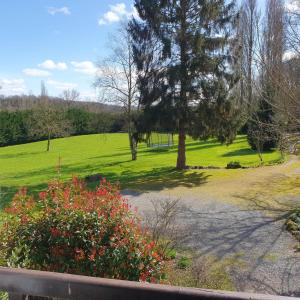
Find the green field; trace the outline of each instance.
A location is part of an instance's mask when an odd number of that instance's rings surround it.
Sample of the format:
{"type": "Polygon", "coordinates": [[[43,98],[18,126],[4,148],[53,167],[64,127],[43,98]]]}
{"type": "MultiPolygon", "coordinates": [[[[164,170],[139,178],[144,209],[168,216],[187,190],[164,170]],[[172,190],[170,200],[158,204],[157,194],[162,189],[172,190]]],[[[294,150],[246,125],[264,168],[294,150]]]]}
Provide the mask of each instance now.
{"type": "MultiPolygon", "coordinates": [[[[45,150],[46,146],[46,141],[0,148],[0,172],[1,201],[3,205],[20,186],[29,186],[33,190],[40,190],[50,180],[58,176],[57,167],[59,160],[61,168],[61,179],[67,179],[74,175],[84,176],[98,173],[102,174],[111,181],[120,181],[122,187],[135,187],[145,184],[154,183],[158,186],[172,187],[182,184],[197,184],[205,179],[205,170],[180,172],[173,170],[176,163],[177,146],[166,148],[148,148],[143,144],[139,144],[138,161],[131,162],[127,134],[108,134],[79,136],[53,140],[51,146],[51,150],[48,154],[45,150]]],[[[229,161],[238,161],[244,166],[255,166],[259,164],[259,160],[257,154],[249,148],[246,138],[243,136],[239,136],[231,146],[221,145],[216,140],[202,141],[187,140],[187,165],[215,166],[224,167],[229,161]]],[[[265,163],[274,163],[280,159],[280,154],[276,152],[270,152],[263,155],[265,163]]]]}

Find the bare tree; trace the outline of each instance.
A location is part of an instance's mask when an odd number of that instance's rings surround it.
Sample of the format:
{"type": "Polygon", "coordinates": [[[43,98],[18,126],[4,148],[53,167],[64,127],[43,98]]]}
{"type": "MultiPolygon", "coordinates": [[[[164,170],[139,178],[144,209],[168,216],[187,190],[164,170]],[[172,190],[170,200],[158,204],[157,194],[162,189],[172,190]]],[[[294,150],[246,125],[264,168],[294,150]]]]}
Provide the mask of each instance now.
{"type": "Polygon", "coordinates": [[[251,109],[251,105],[253,104],[253,84],[254,62],[253,58],[255,50],[257,46],[256,42],[256,25],[259,18],[257,9],[257,5],[256,0],[244,0],[241,10],[240,23],[242,39],[242,61],[243,59],[242,68],[243,76],[246,82],[246,100],[248,105],[248,109],[251,109]]]}
{"type": "Polygon", "coordinates": [[[283,136],[288,122],[287,114],[285,113],[287,106],[287,97],[284,96],[284,92],[281,86],[285,79],[283,57],[285,45],[284,5],[282,0],[267,0],[266,5],[265,16],[261,20],[254,18],[258,21],[254,22],[257,45],[253,49],[253,56],[254,70],[256,74],[256,78],[252,80],[252,88],[255,93],[256,100],[253,104],[252,114],[250,116],[248,135],[248,139],[251,145],[255,145],[262,162],[261,151],[270,149],[276,146],[282,147],[283,136]]]}
{"type": "Polygon", "coordinates": [[[151,209],[145,213],[144,218],[144,225],[150,230],[153,240],[159,247],[162,252],[165,253],[169,250],[179,247],[182,245],[189,231],[192,224],[188,225],[182,225],[179,220],[181,216],[189,212],[189,208],[181,202],[180,198],[167,198],[163,199],[154,199],[150,200],[153,209],[151,209]]]}
{"type": "Polygon", "coordinates": [[[98,70],[95,85],[99,90],[101,95],[101,101],[108,103],[113,103],[122,106],[126,117],[131,154],[132,160],[136,160],[137,156],[137,139],[134,133],[133,117],[134,111],[138,109],[138,99],[137,95],[138,93],[136,77],[136,68],[134,63],[132,47],[132,38],[128,31],[128,24],[123,24],[119,30],[117,35],[111,38],[110,44],[112,55],[103,61],[98,63],[98,70]]]}
{"type": "Polygon", "coordinates": [[[63,113],[63,111],[59,111],[53,100],[48,97],[47,90],[43,81],[41,83],[41,94],[36,107],[33,111],[32,119],[31,121],[32,123],[30,127],[31,129],[31,133],[33,136],[37,135],[39,136],[44,135],[47,140],[47,146],[46,150],[49,151],[50,149],[50,142],[53,137],[60,137],[68,135],[69,129],[69,125],[65,119],[63,113]]]}
{"type": "MultiPolygon", "coordinates": [[[[287,148],[289,141],[286,137],[292,132],[297,132],[300,128],[300,118],[299,109],[300,105],[299,90],[299,61],[300,57],[295,42],[299,36],[299,31],[295,31],[295,27],[291,27],[297,24],[297,18],[287,24],[285,16],[291,12],[286,12],[283,0],[269,0],[267,7],[267,29],[264,33],[263,53],[261,61],[263,70],[263,90],[268,92],[266,99],[273,108],[275,115],[275,125],[281,136],[281,148],[287,148]],[[286,54],[294,54],[286,58],[286,54]]],[[[297,16],[297,12],[293,12],[294,16],[297,16]]],[[[298,9],[300,7],[298,2],[298,9]]]]}
{"type": "Polygon", "coordinates": [[[75,101],[79,100],[80,94],[76,89],[67,89],[62,92],[61,98],[62,98],[67,101],[75,101]]]}
{"type": "Polygon", "coordinates": [[[292,0],[294,1],[290,1],[289,5],[286,5],[286,11],[285,9],[286,17],[285,19],[286,23],[286,28],[287,32],[286,37],[288,46],[289,54],[296,54],[300,55],[300,1],[298,0],[292,0]]]}

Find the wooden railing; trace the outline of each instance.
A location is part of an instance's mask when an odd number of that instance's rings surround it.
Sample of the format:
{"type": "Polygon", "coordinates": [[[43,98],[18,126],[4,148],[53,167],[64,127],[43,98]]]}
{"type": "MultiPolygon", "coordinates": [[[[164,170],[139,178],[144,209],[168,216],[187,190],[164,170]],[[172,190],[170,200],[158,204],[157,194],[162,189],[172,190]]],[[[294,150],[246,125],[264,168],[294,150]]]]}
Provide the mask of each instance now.
{"type": "Polygon", "coordinates": [[[161,299],[166,300],[186,300],[197,299],[202,300],[215,299],[264,300],[271,300],[296,299],[294,298],[269,295],[264,295],[234,292],[230,292],[169,286],[149,284],[134,282],[90,277],[66,274],[17,269],[3,268],[0,267],[0,291],[8,292],[10,300],[21,300],[25,299],[27,295],[45,297],[49,297],[57,299],[118,300],[157,300],[161,299]]]}

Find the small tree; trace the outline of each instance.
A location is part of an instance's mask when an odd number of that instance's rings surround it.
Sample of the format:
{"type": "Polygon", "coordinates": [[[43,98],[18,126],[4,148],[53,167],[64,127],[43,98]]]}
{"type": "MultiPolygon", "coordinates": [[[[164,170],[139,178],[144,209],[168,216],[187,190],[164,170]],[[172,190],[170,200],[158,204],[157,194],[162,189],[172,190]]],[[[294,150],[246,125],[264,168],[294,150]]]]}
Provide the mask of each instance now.
{"type": "Polygon", "coordinates": [[[32,123],[30,127],[32,136],[44,136],[47,140],[47,146],[46,150],[49,151],[50,149],[50,142],[53,137],[60,137],[68,135],[69,131],[69,125],[62,111],[58,110],[53,100],[48,97],[46,88],[44,83],[42,80],[41,87],[41,94],[36,107],[33,111],[32,116],[31,123],[32,123]]]}
{"type": "Polygon", "coordinates": [[[66,89],[68,90],[64,90],[61,97],[65,100],[68,101],[75,101],[79,100],[80,94],[77,90],[73,89],[66,89]]]}
{"type": "Polygon", "coordinates": [[[126,117],[128,134],[132,160],[137,160],[137,137],[136,137],[133,119],[134,115],[134,110],[138,110],[138,101],[137,92],[138,94],[136,79],[136,69],[133,56],[132,47],[132,38],[128,31],[128,27],[127,24],[123,24],[121,28],[119,29],[118,34],[110,39],[110,45],[112,52],[112,56],[98,63],[98,67],[97,78],[95,82],[95,85],[99,90],[101,94],[101,101],[113,103],[122,106],[126,117]]]}

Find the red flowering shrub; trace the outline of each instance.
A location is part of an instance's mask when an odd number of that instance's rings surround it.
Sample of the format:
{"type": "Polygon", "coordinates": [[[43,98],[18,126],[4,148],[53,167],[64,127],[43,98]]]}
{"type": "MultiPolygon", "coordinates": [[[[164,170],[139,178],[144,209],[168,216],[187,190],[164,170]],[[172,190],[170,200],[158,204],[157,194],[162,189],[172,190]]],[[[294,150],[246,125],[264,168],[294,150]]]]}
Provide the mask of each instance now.
{"type": "Polygon", "coordinates": [[[110,278],[156,282],[161,278],[162,257],[157,251],[155,243],[151,240],[148,234],[142,231],[139,221],[135,214],[131,211],[128,203],[120,194],[116,187],[102,181],[95,191],[88,191],[82,182],[74,177],[71,183],[64,184],[58,181],[50,183],[48,189],[40,193],[37,202],[27,195],[26,190],[20,191],[14,198],[10,207],[5,210],[11,218],[3,225],[2,238],[6,235],[7,258],[10,265],[49,271],[64,272],[110,278]]]}

